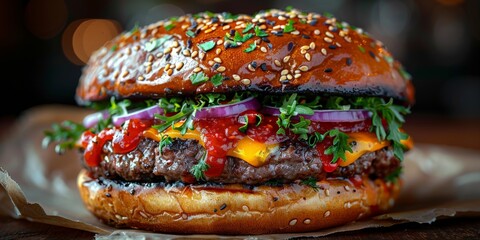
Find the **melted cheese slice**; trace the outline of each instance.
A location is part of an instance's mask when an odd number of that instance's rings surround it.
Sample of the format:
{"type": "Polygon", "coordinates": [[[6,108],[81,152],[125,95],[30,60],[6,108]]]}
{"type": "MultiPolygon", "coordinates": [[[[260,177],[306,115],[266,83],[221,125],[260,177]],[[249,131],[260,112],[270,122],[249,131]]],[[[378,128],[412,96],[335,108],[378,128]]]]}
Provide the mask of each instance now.
{"type": "MultiPolygon", "coordinates": [[[[255,167],[259,167],[265,163],[270,153],[274,152],[278,148],[278,144],[267,144],[259,142],[254,140],[249,137],[244,137],[243,139],[239,140],[236,147],[231,149],[227,152],[227,156],[236,157],[245,161],[255,167]]],[[[163,134],[172,138],[190,139],[197,140],[201,145],[205,147],[204,143],[199,132],[195,130],[189,130],[183,135],[181,135],[180,131],[170,128],[162,133],[158,133],[157,129],[151,128],[143,132],[143,135],[146,137],[152,139],[156,141],[160,141],[163,134]]]]}
{"type": "MultiPolygon", "coordinates": [[[[256,141],[249,137],[246,137],[238,141],[237,146],[227,152],[227,156],[236,157],[243,160],[256,167],[262,166],[266,161],[269,155],[278,149],[279,144],[267,144],[256,141]]],[[[349,133],[348,143],[356,142],[355,146],[352,147],[353,152],[345,151],[346,161],[340,160],[339,162],[339,166],[347,166],[353,163],[365,153],[376,151],[390,145],[390,142],[385,140],[381,141],[378,140],[376,134],[368,132],[362,132],[358,133],[349,133]]],[[[172,138],[189,139],[197,140],[201,145],[205,147],[204,143],[199,132],[195,130],[189,130],[183,135],[181,135],[180,131],[170,128],[162,133],[158,133],[157,129],[151,128],[143,132],[144,137],[150,138],[156,141],[161,141],[162,135],[166,135],[172,138]]],[[[409,137],[408,139],[400,141],[407,149],[411,149],[413,146],[413,140],[409,137]]],[[[176,123],[179,125],[182,123],[176,123]]]]}

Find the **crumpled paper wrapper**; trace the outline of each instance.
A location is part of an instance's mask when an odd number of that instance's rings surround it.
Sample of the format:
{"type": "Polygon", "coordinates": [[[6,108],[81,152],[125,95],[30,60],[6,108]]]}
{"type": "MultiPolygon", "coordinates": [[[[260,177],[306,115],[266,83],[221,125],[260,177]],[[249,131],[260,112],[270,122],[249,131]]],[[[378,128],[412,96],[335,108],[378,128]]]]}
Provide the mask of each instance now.
{"type": "Polygon", "coordinates": [[[115,229],[103,224],[87,211],[77,191],[76,178],[81,166],[76,154],[72,151],[60,156],[54,153],[53,146],[42,150],[41,143],[44,130],[50,129],[52,123],[58,123],[64,120],[80,121],[90,111],[76,107],[59,105],[37,107],[25,112],[4,135],[0,147],[0,214],[26,219],[32,221],[88,231],[96,233],[96,238],[103,239],[114,237],[151,238],[171,239],[180,238],[232,238],[241,239],[255,237],[278,239],[293,237],[315,237],[328,235],[333,233],[380,227],[387,227],[405,222],[431,223],[439,218],[465,216],[480,216],[480,152],[466,149],[433,145],[419,144],[411,151],[407,153],[404,165],[404,187],[394,208],[389,213],[377,216],[369,220],[354,222],[341,226],[310,233],[252,236],[180,235],[172,235],[124,229],[115,229]]]}

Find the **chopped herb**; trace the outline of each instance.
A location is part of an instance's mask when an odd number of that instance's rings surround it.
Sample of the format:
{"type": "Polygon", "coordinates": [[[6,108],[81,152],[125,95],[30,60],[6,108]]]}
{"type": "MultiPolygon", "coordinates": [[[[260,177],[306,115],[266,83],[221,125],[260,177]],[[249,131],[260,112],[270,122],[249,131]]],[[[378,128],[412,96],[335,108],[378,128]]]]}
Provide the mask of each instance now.
{"type": "Polygon", "coordinates": [[[155,39],[146,43],[145,46],[145,50],[149,52],[150,52],[163,45],[166,41],[170,39],[172,37],[169,35],[163,37],[155,39]]]}
{"type": "Polygon", "coordinates": [[[251,30],[255,25],[250,22],[248,23],[247,24],[245,28],[242,32],[244,34],[251,30]]]}
{"type": "Polygon", "coordinates": [[[329,155],[333,154],[332,162],[330,163],[336,163],[340,157],[344,162],[346,159],[345,153],[346,151],[353,152],[352,148],[351,147],[348,143],[348,135],[344,133],[337,129],[330,129],[326,134],[334,139],[332,145],[325,150],[324,153],[329,155]]]}
{"type": "Polygon", "coordinates": [[[116,45],[113,45],[110,49],[111,52],[113,52],[117,50],[118,48],[119,47],[115,44],[116,45]]]}
{"type": "Polygon", "coordinates": [[[259,37],[266,37],[268,36],[268,32],[267,34],[264,30],[260,29],[260,27],[256,26],[255,27],[254,32],[255,30],[255,35],[259,37]]]}
{"type": "Polygon", "coordinates": [[[205,171],[209,169],[210,166],[205,162],[206,160],[206,151],[204,154],[197,164],[193,166],[190,170],[190,173],[195,177],[197,181],[204,180],[206,180],[205,175],[205,171]]]}
{"type": "Polygon", "coordinates": [[[289,12],[293,10],[294,9],[292,5],[291,7],[290,5],[286,7],[285,10],[285,11],[289,12]]]}
{"type": "Polygon", "coordinates": [[[172,23],[169,24],[164,26],[167,31],[169,31],[175,27],[176,26],[172,23]]]}
{"type": "Polygon", "coordinates": [[[159,144],[159,150],[160,154],[162,154],[163,148],[166,146],[171,145],[173,140],[172,139],[170,136],[166,135],[163,135],[162,133],[161,138],[159,144]]]}
{"type": "Polygon", "coordinates": [[[349,105],[351,104],[346,104],[343,97],[335,96],[331,96],[333,97],[328,98],[326,105],[327,110],[328,109],[337,110],[349,110],[351,106],[349,105]]]}
{"type": "Polygon", "coordinates": [[[235,31],[234,40],[236,42],[242,42],[242,43],[248,40],[249,39],[255,35],[252,33],[248,33],[243,35],[243,36],[237,31],[235,31]]]}
{"type": "Polygon", "coordinates": [[[243,124],[240,128],[239,126],[239,131],[243,132],[241,133],[246,133],[248,128],[249,123],[248,116],[246,115],[240,117],[243,117],[241,118],[240,118],[244,124],[244,126],[243,124]]]}
{"type": "Polygon", "coordinates": [[[296,116],[300,114],[305,115],[312,115],[313,111],[310,107],[303,105],[298,102],[297,94],[296,93],[289,95],[289,98],[286,94],[283,98],[283,105],[279,108],[280,112],[277,122],[277,124],[279,127],[277,134],[286,134],[286,130],[289,129],[299,134],[300,139],[308,140],[306,133],[310,120],[305,120],[302,116],[299,122],[294,124],[291,123],[291,117],[296,116]]]}
{"type": "Polygon", "coordinates": [[[71,121],[64,121],[60,124],[52,124],[52,130],[48,130],[44,132],[45,136],[42,141],[42,147],[45,148],[52,142],[58,142],[55,146],[55,152],[58,154],[62,154],[68,149],[73,149],[77,140],[79,139],[82,134],[86,129],[82,124],[78,124],[71,121]]]}
{"type": "Polygon", "coordinates": [[[248,53],[251,52],[255,50],[257,45],[256,44],[255,40],[253,43],[249,45],[250,46],[243,51],[246,52],[248,53]]]}
{"type": "Polygon", "coordinates": [[[208,78],[203,72],[198,72],[200,73],[193,73],[190,77],[191,83],[195,85],[203,83],[209,80],[209,76],[208,78]]]}
{"type": "Polygon", "coordinates": [[[289,21],[288,19],[288,24],[286,24],[284,29],[283,32],[287,33],[292,32],[296,30],[294,26],[292,25],[296,22],[295,21],[290,19],[289,21]]]}
{"type": "Polygon", "coordinates": [[[199,48],[200,48],[204,51],[206,52],[212,49],[213,49],[216,44],[215,41],[211,40],[212,41],[209,41],[199,44],[199,48]]]}
{"type": "Polygon", "coordinates": [[[367,52],[366,51],[362,46],[358,46],[359,50],[363,53],[367,52]]]}
{"type": "Polygon", "coordinates": [[[313,190],[318,191],[319,187],[317,184],[317,179],[313,178],[315,177],[310,177],[306,179],[303,179],[301,182],[301,183],[308,186],[313,188],[313,190]]]}
{"type": "Polygon", "coordinates": [[[210,80],[215,87],[216,87],[221,85],[223,80],[223,76],[219,73],[210,78],[210,80]]]}
{"type": "Polygon", "coordinates": [[[195,33],[193,31],[189,30],[187,30],[186,35],[189,37],[193,37],[191,38],[195,37],[195,33]]]}

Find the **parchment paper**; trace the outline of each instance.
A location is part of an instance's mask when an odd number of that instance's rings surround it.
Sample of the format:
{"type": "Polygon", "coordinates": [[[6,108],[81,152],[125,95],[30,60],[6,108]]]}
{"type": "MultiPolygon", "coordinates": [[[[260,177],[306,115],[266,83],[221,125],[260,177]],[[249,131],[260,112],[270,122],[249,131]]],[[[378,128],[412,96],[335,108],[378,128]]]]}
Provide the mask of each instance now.
{"type": "Polygon", "coordinates": [[[292,237],[309,237],[324,236],[332,233],[379,227],[388,227],[396,224],[410,222],[431,223],[439,218],[465,216],[480,216],[480,152],[466,149],[434,145],[417,144],[413,150],[407,153],[404,165],[404,187],[394,209],[387,214],[380,215],[370,220],[356,222],[312,233],[251,236],[181,235],[172,235],[112,228],[103,224],[87,211],[80,199],[75,183],[77,174],[81,167],[76,154],[72,151],[60,156],[54,153],[53,146],[42,150],[41,145],[44,130],[50,128],[52,123],[67,120],[79,122],[90,111],[76,107],[57,105],[49,105],[34,108],[24,112],[11,129],[7,129],[0,146],[0,214],[65,227],[84,230],[96,233],[96,238],[101,239],[116,237],[149,238],[173,239],[178,238],[259,238],[282,239],[292,237]]]}

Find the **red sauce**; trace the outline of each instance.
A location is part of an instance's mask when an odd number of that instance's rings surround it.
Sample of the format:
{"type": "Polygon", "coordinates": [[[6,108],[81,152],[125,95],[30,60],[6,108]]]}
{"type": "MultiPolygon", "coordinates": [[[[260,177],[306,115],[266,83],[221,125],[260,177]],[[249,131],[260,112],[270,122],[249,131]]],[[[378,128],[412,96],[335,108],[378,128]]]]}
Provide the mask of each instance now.
{"type": "MultiPolygon", "coordinates": [[[[264,116],[254,110],[249,110],[237,116],[221,118],[212,118],[195,120],[194,124],[197,131],[199,131],[206,148],[207,155],[205,160],[209,167],[205,174],[208,177],[215,177],[221,175],[225,165],[228,151],[236,147],[238,141],[247,136],[257,141],[269,144],[279,143],[289,139],[296,139],[298,136],[287,130],[285,135],[277,135],[278,127],[276,116],[264,116]],[[245,123],[245,117],[248,118],[248,127],[245,133],[239,130],[245,123]],[[258,125],[258,116],[262,119],[258,125]]],[[[84,132],[79,143],[85,148],[84,154],[85,160],[88,166],[98,166],[101,160],[101,156],[103,145],[108,141],[112,141],[113,152],[122,154],[127,153],[133,150],[138,146],[143,132],[148,129],[154,124],[153,120],[147,120],[131,119],[124,124],[122,128],[117,127],[103,130],[96,135],[88,131],[84,132]]],[[[333,128],[337,128],[344,132],[364,132],[369,131],[371,124],[371,120],[356,122],[334,123],[320,122],[311,122],[310,129],[311,132],[315,131],[323,133],[333,128]]],[[[332,139],[328,137],[316,146],[317,150],[322,157],[323,168],[327,172],[333,172],[338,167],[338,163],[331,163],[333,156],[324,154],[325,150],[332,144],[332,139]]],[[[190,176],[184,176],[186,182],[192,182],[194,179],[190,176]]]]}

